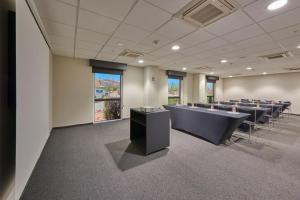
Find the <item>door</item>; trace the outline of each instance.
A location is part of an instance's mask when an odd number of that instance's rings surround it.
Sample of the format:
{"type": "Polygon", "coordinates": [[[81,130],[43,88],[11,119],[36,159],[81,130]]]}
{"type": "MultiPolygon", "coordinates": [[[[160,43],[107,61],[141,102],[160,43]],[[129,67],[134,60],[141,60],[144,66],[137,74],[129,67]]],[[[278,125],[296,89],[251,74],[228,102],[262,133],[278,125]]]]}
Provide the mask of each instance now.
{"type": "Polygon", "coordinates": [[[94,73],[94,122],[101,122],[110,120],[114,120],[121,119],[121,85],[122,75],[118,74],[100,73],[94,73]]]}

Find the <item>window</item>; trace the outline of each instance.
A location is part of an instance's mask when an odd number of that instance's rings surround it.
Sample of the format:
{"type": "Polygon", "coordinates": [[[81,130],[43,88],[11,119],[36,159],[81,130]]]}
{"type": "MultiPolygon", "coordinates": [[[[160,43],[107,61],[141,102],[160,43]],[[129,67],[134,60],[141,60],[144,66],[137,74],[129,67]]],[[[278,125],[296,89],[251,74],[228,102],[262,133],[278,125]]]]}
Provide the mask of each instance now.
{"type": "Polygon", "coordinates": [[[211,82],[207,82],[206,86],[207,98],[207,102],[209,103],[213,103],[214,101],[214,97],[215,83],[211,82]]]}
{"type": "Polygon", "coordinates": [[[168,104],[171,105],[180,104],[181,100],[181,81],[180,79],[172,78],[168,78],[168,104]]]}
{"type": "Polygon", "coordinates": [[[99,73],[94,73],[94,121],[97,122],[108,120],[113,120],[122,118],[121,117],[121,75],[117,74],[99,73]]]}

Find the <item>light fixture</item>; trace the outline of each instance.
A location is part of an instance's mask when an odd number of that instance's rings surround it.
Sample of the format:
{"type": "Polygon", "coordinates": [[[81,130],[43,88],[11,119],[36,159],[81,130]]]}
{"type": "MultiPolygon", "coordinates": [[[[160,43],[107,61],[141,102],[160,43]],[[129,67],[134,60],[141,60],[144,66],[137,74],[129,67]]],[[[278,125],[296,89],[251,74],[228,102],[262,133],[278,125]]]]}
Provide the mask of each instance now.
{"type": "Polygon", "coordinates": [[[300,45],[298,45],[297,48],[300,49],[300,45]]]}
{"type": "Polygon", "coordinates": [[[234,76],[230,75],[229,78],[232,78],[234,76]]]}
{"type": "Polygon", "coordinates": [[[264,75],[265,75],[268,73],[266,72],[261,73],[264,75]]]}
{"type": "Polygon", "coordinates": [[[214,72],[210,72],[210,75],[214,75],[214,72]]]}
{"type": "Polygon", "coordinates": [[[246,70],[253,70],[253,68],[251,67],[247,67],[246,70]]]}
{"type": "Polygon", "coordinates": [[[219,62],[223,63],[227,63],[228,61],[224,59],[219,62]]]}
{"type": "Polygon", "coordinates": [[[123,46],[125,44],[122,43],[118,43],[118,46],[123,46]]]}
{"type": "Polygon", "coordinates": [[[180,46],[178,45],[173,45],[172,48],[172,50],[176,51],[180,49],[180,46]]]}
{"type": "Polygon", "coordinates": [[[139,58],[138,63],[142,64],[143,62],[144,64],[144,60],[140,59],[139,58]]]}
{"type": "Polygon", "coordinates": [[[188,69],[185,67],[183,67],[182,70],[185,71],[188,69]]]}
{"type": "Polygon", "coordinates": [[[288,3],[288,0],[276,0],[274,1],[268,5],[267,9],[271,11],[276,10],[284,6],[288,3]]]}

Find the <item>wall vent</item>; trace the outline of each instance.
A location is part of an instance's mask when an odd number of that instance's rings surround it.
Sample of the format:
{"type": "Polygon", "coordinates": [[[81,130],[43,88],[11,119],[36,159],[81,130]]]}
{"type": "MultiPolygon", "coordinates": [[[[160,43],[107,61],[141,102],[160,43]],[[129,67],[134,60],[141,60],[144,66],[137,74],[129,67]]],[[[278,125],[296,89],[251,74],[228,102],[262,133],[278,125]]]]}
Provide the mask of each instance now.
{"type": "Polygon", "coordinates": [[[238,9],[239,5],[237,1],[238,0],[194,0],[182,8],[179,12],[175,14],[175,18],[176,17],[180,18],[194,25],[203,27],[208,25],[232,13],[238,9]]]}
{"type": "Polygon", "coordinates": [[[194,69],[199,70],[211,70],[212,68],[213,67],[205,66],[200,66],[202,67],[197,67],[194,69]]]}
{"type": "Polygon", "coordinates": [[[277,59],[290,57],[292,56],[291,52],[287,51],[285,52],[276,53],[267,55],[259,56],[262,58],[268,61],[271,60],[277,59]]]}
{"type": "Polygon", "coordinates": [[[143,54],[143,53],[127,49],[123,50],[119,55],[119,56],[123,56],[133,58],[137,58],[144,55],[143,54]]]}
{"type": "Polygon", "coordinates": [[[290,68],[284,68],[287,70],[292,71],[296,71],[300,70],[300,67],[292,67],[290,68]]]}

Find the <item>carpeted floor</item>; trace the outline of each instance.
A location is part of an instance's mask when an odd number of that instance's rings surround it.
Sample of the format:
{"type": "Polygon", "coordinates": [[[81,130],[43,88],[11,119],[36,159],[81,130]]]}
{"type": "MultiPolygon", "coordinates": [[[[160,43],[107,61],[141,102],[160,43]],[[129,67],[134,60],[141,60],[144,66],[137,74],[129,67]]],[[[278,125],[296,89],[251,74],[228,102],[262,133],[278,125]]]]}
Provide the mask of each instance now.
{"type": "Polygon", "coordinates": [[[113,200],[117,199],[140,200],[178,200],[182,199],[191,200],[224,200],[228,199],[241,200],[300,200],[300,117],[291,116],[290,119],[286,117],[271,130],[261,129],[254,133],[251,144],[246,140],[241,139],[231,144],[216,146],[200,139],[176,130],[171,130],[171,145],[168,149],[146,156],[142,156],[139,150],[129,142],[129,120],[100,124],[58,129],[54,130],[50,137],[22,196],[22,200],[95,200],[103,199],[113,200]]]}

